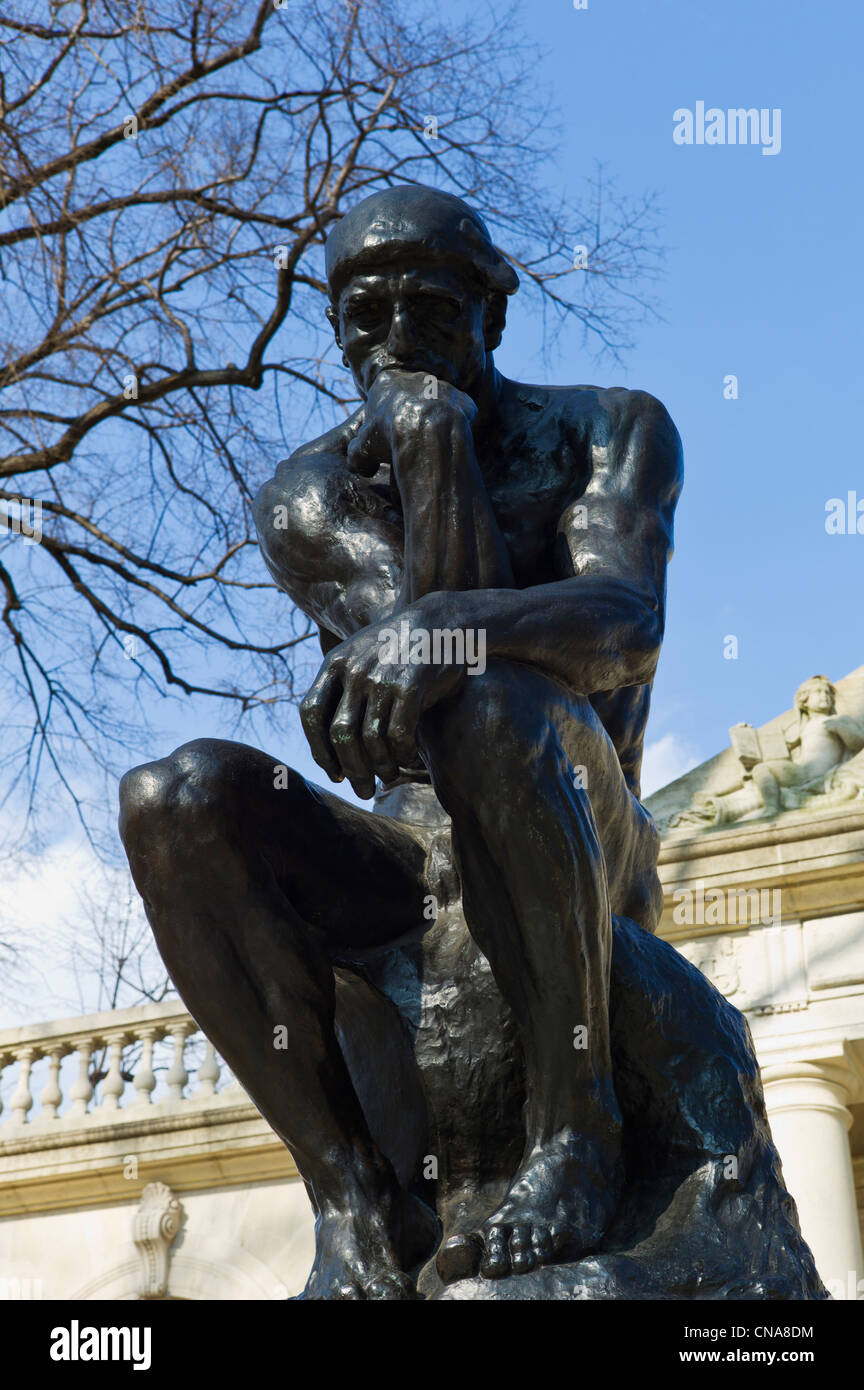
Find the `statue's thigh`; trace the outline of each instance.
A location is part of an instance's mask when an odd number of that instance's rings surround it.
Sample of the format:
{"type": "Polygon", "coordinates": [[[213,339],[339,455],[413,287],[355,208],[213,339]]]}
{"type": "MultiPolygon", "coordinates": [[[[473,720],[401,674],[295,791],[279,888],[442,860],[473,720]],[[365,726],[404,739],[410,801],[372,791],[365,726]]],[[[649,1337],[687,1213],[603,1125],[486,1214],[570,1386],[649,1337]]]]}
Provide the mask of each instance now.
{"type": "Polygon", "coordinates": [[[782,786],[789,787],[798,785],[806,781],[806,774],[802,774],[802,767],[791,760],[773,759],[764,762],[753,770],[753,775],[756,780],[768,773],[782,786]]]}
{"type": "Polygon", "coordinates": [[[393,940],[423,920],[426,850],[417,837],[393,819],[350,804],[301,778],[295,787],[290,825],[283,823],[271,840],[267,858],[280,886],[301,918],[322,930],[332,946],[373,947],[393,940]]]}
{"type": "Polygon", "coordinates": [[[134,769],[124,777],[121,789],[121,831],[140,890],[151,903],[194,893],[218,899],[228,913],[236,915],[236,897],[278,888],[299,917],[322,932],[328,944],[372,946],[394,939],[423,917],[425,850],[417,838],[393,820],[356,807],[312,784],[269,753],[227,740],[199,739],[183,745],[166,758],[134,769]]]}

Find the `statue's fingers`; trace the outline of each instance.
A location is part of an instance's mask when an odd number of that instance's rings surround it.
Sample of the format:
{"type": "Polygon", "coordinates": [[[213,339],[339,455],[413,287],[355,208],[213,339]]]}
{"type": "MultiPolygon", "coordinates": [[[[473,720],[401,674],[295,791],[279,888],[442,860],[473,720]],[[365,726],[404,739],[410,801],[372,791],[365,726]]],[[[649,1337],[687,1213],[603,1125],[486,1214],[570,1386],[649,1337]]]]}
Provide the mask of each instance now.
{"type": "Polygon", "coordinates": [[[416,734],[420,715],[420,697],[416,689],[398,691],[393,701],[387,733],[387,741],[393,760],[400,766],[409,767],[417,756],[416,734]]]}
{"type": "Polygon", "coordinates": [[[330,725],[329,735],[330,743],[339,761],[343,773],[349,780],[356,794],[363,799],[369,799],[374,793],[375,785],[374,775],[367,763],[363,744],[362,733],[366,704],[366,693],[352,687],[349,682],[345,688],[340,702],[330,725]]]}
{"type": "Polygon", "coordinates": [[[350,471],[369,477],[373,476],[380,466],[381,446],[378,427],[373,419],[364,423],[349,444],[346,453],[347,465],[350,471]]]}
{"type": "Polygon", "coordinates": [[[392,697],[391,693],[375,689],[369,696],[363,722],[362,739],[368,763],[372,771],[385,783],[393,781],[399,774],[399,767],[392,754],[386,738],[391,713],[392,697]]]}
{"type": "Polygon", "coordinates": [[[326,664],[300,706],[301,722],[314,759],[333,781],[341,781],[344,775],[340,762],[330,742],[329,732],[331,723],[342,697],[342,680],[337,670],[326,664]]]}

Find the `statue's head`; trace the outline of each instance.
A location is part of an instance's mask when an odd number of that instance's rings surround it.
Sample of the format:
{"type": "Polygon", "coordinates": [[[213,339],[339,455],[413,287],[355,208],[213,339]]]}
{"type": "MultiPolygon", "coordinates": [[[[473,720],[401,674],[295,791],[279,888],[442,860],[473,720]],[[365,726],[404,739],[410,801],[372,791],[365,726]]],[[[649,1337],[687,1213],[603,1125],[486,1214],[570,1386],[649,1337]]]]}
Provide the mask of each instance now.
{"type": "Polygon", "coordinates": [[[347,363],[364,397],[380,371],[391,366],[431,374],[469,393],[484,371],[504,328],[507,296],[515,292],[519,282],[514,270],[495,248],[483,220],[464,201],[450,194],[417,185],[401,185],[372,194],[345,214],[326,242],[326,269],[330,302],[327,315],[347,363]]]}
{"type": "Polygon", "coordinates": [[[815,675],[803,683],[795,693],[795,707],[799,714],[807,717],[812,714],[834,714],[836,706],[836,687],[825,675],[815,675]]]}

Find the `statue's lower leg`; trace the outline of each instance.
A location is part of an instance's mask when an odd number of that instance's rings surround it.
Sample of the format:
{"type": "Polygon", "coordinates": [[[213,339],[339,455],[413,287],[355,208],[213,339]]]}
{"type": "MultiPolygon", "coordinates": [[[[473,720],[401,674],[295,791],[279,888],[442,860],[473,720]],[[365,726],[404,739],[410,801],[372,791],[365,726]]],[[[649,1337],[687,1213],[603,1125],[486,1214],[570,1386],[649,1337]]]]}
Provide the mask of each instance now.
{"type": "Polygon", "coordinates": [[[524,1272],[559,1258],[576,1258],[597,1246],[613,1215],[620,1187],[620,1115],[612,1083],[608,1020],[611,919],[604,862],[587,793],[574,784],[569,761],[541,709],[519,695],[524,679],[510,668],[466,684],[468,693],[423,724],[423,747],[439,797],[451,816],[467,921],[519,1026],[526,1066],[526,1144],[522,1162],[501,1205],[475,1232],[451,1238],[438,1254],[438,1269],[445,1282],[479,1271],[489,1277],[524,1272]],[[481,724],[489,741],[476,737],[481,724]]]}
{"type": "Polygon", "coordinates": [[[321,932],[299,918],[252,838],[237,840],[237,799],[243,792],[234,777],[232,802],[218,796],[220,769],[179,749],[179,756],[135,770],[123,780],[121,827],[133,873],[165,964],[187,1007],[290,1151],[317,1207],[316,1261],[304,1296],[314,1298],[403,1298],[413,1296],[413,1286],[405,1271],[430,1252],[435,1231],[435,1219],[422,1204],[401,1189],[390,1164],[372,1140],[334,1032],[334,973],[321,932]]]}

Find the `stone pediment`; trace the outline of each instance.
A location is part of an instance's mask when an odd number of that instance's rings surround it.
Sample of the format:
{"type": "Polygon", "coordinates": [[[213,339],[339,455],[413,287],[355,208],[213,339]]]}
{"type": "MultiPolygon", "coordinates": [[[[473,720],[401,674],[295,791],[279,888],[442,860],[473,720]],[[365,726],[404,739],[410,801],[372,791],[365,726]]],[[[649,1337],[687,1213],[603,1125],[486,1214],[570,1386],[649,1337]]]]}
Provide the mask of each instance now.
{"type": "Polygon", "coordinates": [[[664,838],[697,835],[737,824],[780,819],[794,823],[847,808],[864,810],[864,665],[834,683],[823,677],[811,677],[797,691],[793,707],[756,728],[744,723],[730,730],[730,746],[650,796],[645,802],[664,838]]]}

